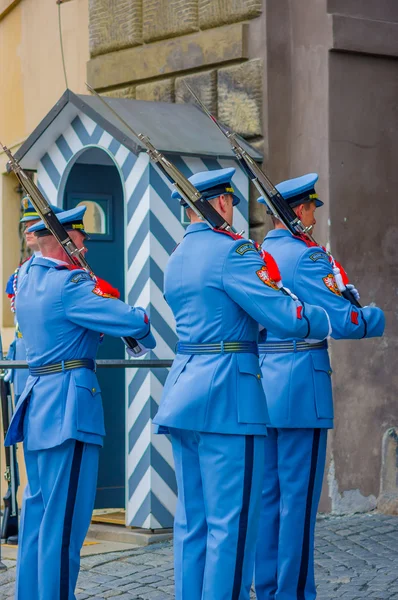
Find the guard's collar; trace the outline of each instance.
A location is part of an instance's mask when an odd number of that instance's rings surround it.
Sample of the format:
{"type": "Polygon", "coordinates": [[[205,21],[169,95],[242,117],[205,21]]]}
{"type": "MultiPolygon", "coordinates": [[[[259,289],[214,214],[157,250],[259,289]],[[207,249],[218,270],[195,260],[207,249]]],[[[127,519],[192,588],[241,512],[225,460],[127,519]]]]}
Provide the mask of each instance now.
{"type": "Polygon", "coordinates": [[[53,260],[53,259],[41,256],[39,257],[35,257],[34,262],[33,264],[36,265],[50,268],[54,268],[59,264],[68,264],[63,262],[53,260]]]}
{"type": "Polygon", "coordinates": [[[206,230],[211,228],[210,227],[207,223],[203,222],[195,222],[197,223],[193,223],[187,227],[184,237],[189,234],[193,233],[206,230]]]}
{"type": "Polygon", "coordinates": [[[269,239],[287,237],[293,237],[289,230],[281,228],[277,228],[279,229],[274,229],[268,232],[265,238],[265,239],[269,239]]]}

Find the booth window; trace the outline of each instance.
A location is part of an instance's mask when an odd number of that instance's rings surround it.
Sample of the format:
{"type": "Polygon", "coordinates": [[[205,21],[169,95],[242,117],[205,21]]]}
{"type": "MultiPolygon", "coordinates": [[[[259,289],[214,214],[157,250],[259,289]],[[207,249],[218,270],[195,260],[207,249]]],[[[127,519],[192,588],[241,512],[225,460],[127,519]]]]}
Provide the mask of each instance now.
{"type": "Polygon", "coordinates": [[[105,212],[103,208],[98,202],[91,200],[85,200],[78,203],[77,206],[83,205],[87,207],[84,217],[84,221],[85,229],[89,234],[107,234],[107,223],[106,216],[105,212]]]}
{"type": "Polygon", "coordinates": [[[105,194],[98,194],[76,193],[67,193],[66,204],[66,210],[83,205],[87,207],[84,217],[84,224],[86,232],[90,235],[90,240],[107,241],[113,241],[113,199],[111,195],[105,194]]]}
{"type": "Polygon", "coordinates": [[[181,212],[180,221],[182,225],[186,227],[187,226],[190,224],[190,221],[186,213],[185,207],[181,206],[181,212]]]}

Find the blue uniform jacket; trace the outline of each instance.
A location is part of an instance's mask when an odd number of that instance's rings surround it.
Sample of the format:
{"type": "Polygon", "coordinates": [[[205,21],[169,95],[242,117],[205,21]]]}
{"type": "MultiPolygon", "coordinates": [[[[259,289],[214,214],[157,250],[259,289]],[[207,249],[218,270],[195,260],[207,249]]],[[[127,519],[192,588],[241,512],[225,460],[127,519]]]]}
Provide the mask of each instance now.
{"type": "MultiPolygon", "coordinates": [[[[15,319],[16,330],[15,333],[15,337],[7,357],[12,360],[18,360],[22,361],[26,360],[26,354],[25,343],[18,325],[16,317],[15,319]]],[[[26,274],[30,264],[35,257],[33,256],[26,261],[22,263],[18,270],[17,275],[14,273],[9,279],[7,286],[6,292],[10,294],[14,293],[14,280],[17,276],[16,287],[17,294],[21,282],[26,274]]],[[[11,381],[12,381],[14,388],[14,393],[17,397],[22,394],[28,378],[28,371],[25,369],[13,369],[11,381]]]]}
{"type": "MultiPolygon", "coordinates": [[[[319,247],[309,247],[302,241],[294,237],[285,228],[270,231],[263,242],[263,248],[274,256],[279,266],[284,284],[304,302],[311,302],[327,310],[332,326],[332,338],[337,339],[360,339],[364,337],[374,337],[383,335],[385,321],[383,311],[376,307],[356,308],[342,296],[337,287],[326,251],[319,247]]],[[[260,356],[263,379],[272,426],[279,428],[333,428],[333,406],[331,377],[332,371],[327,349],[293,353],[273,354],[269,353],[260,356]]],[[[281,336],[274,328],[266,337],[268,342],[280,340],[281,336]]],[[[265,340],[264,331],[260,335],[260,342],[265,340]]]]}
{"type": "MultiPolygon", "coordinates": [[[[57,267],[56,263],[43,257],[35,259],[26,276],[20,283],[16,304],[17,318],[24,337],[28,364],[35,367],[84,358],[95,359],[101,332],[117,337],[131,336],[139,340],[148,348],[153,348],[155,344],[145,312],[142,308],[133,308],[119,300],[94,294],[95,284],[86,272],[57,267]]],[[[47,449],[61,444],[68,439],[75,439],[85,442],[102,445],[102,437],[105,433],[101,393],[95,372],[85,367],[38,377],[29,376],[26,387],[17,405],[4,444],[11,445],[24,440],[27,450],[47,449]]],[[[115,403],[124,400],[116,397],[115,403]]]]}
{"type": "MultiPolygon", "coordinates": [[[[293,299],[268,284],[263,260],[249,240],[235,240],[229,236],[212,230],[204,223],[196,223],[189,226],[182,242],[173,253],[166,268],[164,288],[165,298],[174,313],[179,342],[196,344],[226,341],[258,341],[258,323],[277,332],[280,337],[312,337],[322,339],[328,335],[328,321],[323,309],[307,305],[300,308],[293,299]]],[[[237,434],[265,434],[269,418],[261,381],[258,355],[246,353],[225,353],[212,355],[191,355],[177,354],[165,385],[159,410],[154,420],[160,434],[170,427],[209,432],[237,434]]]]}

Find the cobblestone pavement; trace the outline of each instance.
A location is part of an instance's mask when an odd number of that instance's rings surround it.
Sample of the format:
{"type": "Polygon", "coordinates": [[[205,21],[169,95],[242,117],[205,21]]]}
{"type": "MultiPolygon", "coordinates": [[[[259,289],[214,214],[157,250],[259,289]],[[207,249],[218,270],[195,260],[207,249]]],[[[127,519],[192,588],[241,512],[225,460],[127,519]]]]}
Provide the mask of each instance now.
{"type": "MultiPolygon", "coordinates": [[[[318,600],[330,600],[336,598],[343,600],[362,600],[366,599],[381,600],[398,600],[398,518],[375,514],[344,517],[321,517],[317,524],[316,547],[316,576],[318,587],[318,600]]],[[[172,542],[165,542],[147,547],[86,557],[82,559],[81,571],[78,582],[77,600],[100,600],[111,598],[118,600],[169,600],[174,598],[172,553],[172,542]]],[[[15,575],[15,562],[5,561],[10,569],[0,573],[0,600],[13,600],[13,582],[15,575]]]]}

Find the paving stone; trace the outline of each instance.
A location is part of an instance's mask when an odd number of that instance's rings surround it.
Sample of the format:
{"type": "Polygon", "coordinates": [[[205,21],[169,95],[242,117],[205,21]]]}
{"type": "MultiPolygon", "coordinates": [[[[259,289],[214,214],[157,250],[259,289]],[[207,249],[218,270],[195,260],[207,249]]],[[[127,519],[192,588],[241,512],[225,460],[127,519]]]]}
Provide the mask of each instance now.
{"type": "Polygon", "coordinates": [[[104,592],[103,596],[105,599],[112,598],[119,596],[123,593],[120,589],[114,589],[104,592]]]}
{"type": "MultiPolygon", "coordinates": [[[[397,550],[398,528],[398,518],[373,514],[344,517],[329,517],[319,519],[317,524],[315,562],[318,593],[317,600],[398,600],[398,555],[397,550]]],[[[124,552],[117,552],[83,558],[76,594],[77,600],[105,600],[109,598],[117,600],[172,600],[174,596],[173,565],[173,547],[170,541],[124,552]]],[[[9,570],[0,573],[0,600],[14,600],[15,562],[8,561],[9,570]]],[[[256,600],[252,590],[251,599],[256,600]]]]}

